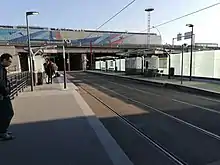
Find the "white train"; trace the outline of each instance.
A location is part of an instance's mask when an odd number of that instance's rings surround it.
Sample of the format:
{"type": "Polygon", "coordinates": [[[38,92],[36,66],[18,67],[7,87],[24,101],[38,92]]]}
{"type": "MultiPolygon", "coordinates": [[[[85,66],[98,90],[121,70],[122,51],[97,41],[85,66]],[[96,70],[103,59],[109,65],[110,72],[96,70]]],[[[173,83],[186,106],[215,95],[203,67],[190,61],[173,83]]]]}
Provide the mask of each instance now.
{"type": "Polygon", "coordinates": [[[125,70],[125,59],[117,59],[113,60],[99,60],[95,62],[95,68],[96,70],[109,71],[119,71],[124,72],[125,70]]]}
{"type": "Polygon", "coordinates": [[[97,70],[108,71],[121,71],[126,73],[127,74],[142,74],[153,71],[157,71],[159,68],[159,57],[155,56],[153,56],[151,57],[146,58],[142,57],[128,57],[124,59],[106,60],[102,60],[96,61],[95,65],[95,69],[97,70]]]}
{"type": "Polygon", "coordinates": [[[125,73],[128,74],[141,74],[143,71],[143,61],[142,57],[129,57],[131,58],[126,58],[125,61],[125,73]]]}
{"type": "MultiPolygon", "coordinates": [[[[145,57],[143,60],[143,57],[132,57],[120,60],[107,60],[106,62],[102,61],[102,70],[115,70],[114,66],[117,66],[117,70],[120,71],[124,71],[128,74],[140,74],[144,73],[147,76],[151,76],[146,73],[154,72],[167,75],[168,73],[169,61],[167,57],[159,58],[157,56],[153,56],[151,57],[145,57]],[[120,63],[121,65],[118,64],[120,63]]],[[[203,51],[193,52],[192,71],[192,76],[195,77],[207,78],[220,79],[220,51],[218,50],[214,50],[216,51],[210,50],[212,51],[203,51]]],[[[176,76],[180,76],[181,74],[181,64],[182,54],[171,54],[171,65],[170,63],[171,68],[174,68],[174,75],[176,76]]],[[[183,54],[183,76],[189,76],[190,67],[190,52],[188,52],[183,54]]],[[[100,69],[100,67],[98,67],[99,63],[100,62],[96,61],[96,69],[100,69]]]]}

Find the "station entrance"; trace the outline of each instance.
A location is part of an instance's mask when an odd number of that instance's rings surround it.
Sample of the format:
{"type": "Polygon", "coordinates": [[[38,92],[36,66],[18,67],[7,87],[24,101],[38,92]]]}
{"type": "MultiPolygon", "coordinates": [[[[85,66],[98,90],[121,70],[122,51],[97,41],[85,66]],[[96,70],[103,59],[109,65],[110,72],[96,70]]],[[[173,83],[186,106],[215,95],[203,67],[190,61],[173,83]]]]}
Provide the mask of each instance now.
{"type": "MultiPolygon", "coordinates": [[[[81,54],[76,54],[70,53],[69,56],[67,53],[65,57],[66,61],[65,60],[66,64],[66,70],[69,71],[67,70],[73,71],[78,70],[82,70],[81,58],[81,54]],[[69,57],[70,58],[68,61],[68,55],[69,57]],[[70,62],[70,67],[69,65],[70,62]]],[[[63,54],[61,53],[57,53],[56,55],[52,55],[51,58],[52,61],[55,62],[58,67],[59,72],[64,70],[64,63],[63,54]]]]}
{"type": "Polygon", "coordinates": [[[28,61],[28,53],[19,53],[19,57],[20,61],[21,69],[22,72],[30,70],[29,69],[29,67],[28,64],[29,66],[28,61]]]}

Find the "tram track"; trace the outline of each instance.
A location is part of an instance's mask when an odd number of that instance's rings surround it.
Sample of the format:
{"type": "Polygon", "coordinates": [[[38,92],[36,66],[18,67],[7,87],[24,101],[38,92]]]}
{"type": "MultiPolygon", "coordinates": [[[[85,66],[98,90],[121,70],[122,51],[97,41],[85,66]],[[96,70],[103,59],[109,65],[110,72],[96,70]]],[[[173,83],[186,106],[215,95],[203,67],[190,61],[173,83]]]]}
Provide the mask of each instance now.
{"type": "Polygon", "coordinates": [[[102,104],[106,107],[117,116],[120,120],[131,128],[137,134],[142,138],[149,142],[155,147],[163,153],[177,165],[188,165],[187,163],[182,160],[162,146],[149,137],[149,136],[137,127],[131,122],[120,114],[109,105],[107,104],[101,99],[93,94],[87,89],[82,86],[79,86],[79,87],[102,104]]]}
{"type": "MultiPolygon", "coordinates": [[[[174,112],[170,113],[169,111],[164,111],[163,108],[158,107],[153,104],[148,104],[138,101],[134,99],[130,100],[132,101],[142,105],[148,107],[181,123],[188,125],[188,126],[193,128],[219,140],[220,140],[220,125],[217,124],[217,121],[220,121],[220,117],[219,100],[215,100],[207,98],[204,98],[196,96],[181,92],[177,92],[172,90],[166,90],[162,91],[169,94],[167,95],[166,95],[160,92],[147,88],[143,85],[137,85],[139,86],[132,85],[128,83],[122,84],[111,81],[107,82],[115,85],[120,86],[123,88],[139,92],[140,93],[147,95],[152,96],[152,100],[154,98],[162,99],[161,98],[166,101],[170,103],[168,104],[178,105],[184,109],[184,107],[192,109],[190,113],[181,114],[175,113],[174,112]],[[195,119],[195,115],[192,115],[193,112],[197,115],[197,119],[195,119]]],[[[117,95],[121,95],[119,93],[112,90],[111,92],[116,93],[117,95]]],[[[121,97],[125,97],[127,96],[123,96],[121,97]]]]}
{"type": "MultiPolygon", "coordinates": [[[[155,121],[145,117],[147,119],[143,121],[134,120],[130,117],[125,116],[117,111],[117,107],[112,107],[111,102],[97,95],[96,92],[84,88],[91,96],[97,99],[109,108],[113,112],[119,116],[120,120],[129,124],[132,129],[141,136],[145,136],[144,138],[152,144],[176,163],[199,165],[207,164],[213,162],[220,160],[220,155],[216,154],[220,141],[218,135],[217,136],[211,132],[207,134],[202,128],[193,126],[185,128],[190,126],[185,124],[187,123],[180,122],[175,119],[175,122],[170,120],[174,116],[167,117],[167,115],[164,115],[165,112],[160,113],[157,111],[160,115],[156,114],[156,119],[160,122],[155,125],[155,130],[152,129],[152,120],[154,124],[155,121]],[[166,134],[160,134],[165,138],[158,137],[158,134],[151,131],[162,131],[166,134]],[[167,141],[166,136],[172,136],[170,138],[175,140],[173,144],[167,141]],[[185,153],[180,150],[180,145],[185,152],[187,149],[191,151],[185,153]],[[161,124],[166,125],[170,125],[170,132],[166,126],[161,126],[161,124]],[[182,145],[179,144],[178,141],[184,140],[182,145]],[[210,146],[208,148],[206,143],[210,143],[210,146]],[[215,156],[211,156],[212,151],[215,156]],[[182,140],[175,139],[176,138],[180,138],[182,140]],[[175,143],[178,146],[174,147],[175,143]],[[201,155],[206,155],[202,158],[201,155]],[[180,132],[181,128],[183,133],[180,132]],[[143,129],[141,125],[144,125],[143,129]],[[184,138],[180,136],[185,136],[184,138]],[[164,117],[160,116],[163,115],[164,117]],[[201,144],[201,146],[198,145],[201,144]]],[[[112,87],[107,84],[107,80],[101,80],[99,76],[94,76],[91,80],[89,76],[82,77],[76,74],[76,77],[85,83],[92,85],[95,89],[102,88],[102,92],[108,91],[112,94],[117,95],[131,103],[139,104],[146,109],[151,109],[150,113],[157,108],[149,106],[144,102],[138,98],[136,99],[123,95],[124,91],[120,93],[120,92],[116,90],[117,92],[114,91],[115,87],[112,87]]],[[[126,92],[128,93],[132,92],[127,90],[126,92]]],[[[143,97],[145,95],[141,94],[143,97]]]]}

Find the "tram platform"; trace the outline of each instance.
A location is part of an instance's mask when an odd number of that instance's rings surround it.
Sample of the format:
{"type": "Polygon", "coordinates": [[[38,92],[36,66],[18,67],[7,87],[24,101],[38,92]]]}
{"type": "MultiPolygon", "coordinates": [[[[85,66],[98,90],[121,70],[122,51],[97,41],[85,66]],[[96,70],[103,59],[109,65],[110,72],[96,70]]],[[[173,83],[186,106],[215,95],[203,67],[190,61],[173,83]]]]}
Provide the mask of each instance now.
{"type": "Polygon", "coordinates": [[[113,138],[101,123],[96,117],[90,108],[77,91],[75,85],[69,82],[67,84],[67,89],[63,90],[62,77],[56,79],[54,84],[45,84],[41,86],[36,86],[33,93],[28,88],[12,101],[15,113],[10,129],[16,137],[16,139],[12,141],[5,141],[0,142],[0,152],[1,158],[0,163],[3,165],[12,165],[16,164],[31,165],[91,165],[132,165],[132,163],[113,138]]]}

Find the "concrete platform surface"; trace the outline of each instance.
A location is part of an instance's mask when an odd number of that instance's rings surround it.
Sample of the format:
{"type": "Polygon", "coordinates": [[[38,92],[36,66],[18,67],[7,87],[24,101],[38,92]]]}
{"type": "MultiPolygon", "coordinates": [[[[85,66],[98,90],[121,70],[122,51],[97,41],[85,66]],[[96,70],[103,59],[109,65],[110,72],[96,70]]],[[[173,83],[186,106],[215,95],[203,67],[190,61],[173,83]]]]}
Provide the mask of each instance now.
{"type": "MultiPolygon", "coordinates": [[[[17,164],[28,165],[104,165],[133,165],[98,119],[94,115],[92,111],[79,94],[72,85],[68,90],[61,90],[62,84],[56,83],[55,84],[45,85],[37,87],[34,92],[27,91],[23,93],[13,101],[15,116],[12,122],[10,129],[17,137],[14,141],[0,142],[0,164],[5,165],[13,165],[17,164]]],[[[62,83],[62,77],[57,81],[62,83]]]]}

